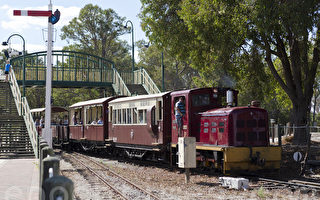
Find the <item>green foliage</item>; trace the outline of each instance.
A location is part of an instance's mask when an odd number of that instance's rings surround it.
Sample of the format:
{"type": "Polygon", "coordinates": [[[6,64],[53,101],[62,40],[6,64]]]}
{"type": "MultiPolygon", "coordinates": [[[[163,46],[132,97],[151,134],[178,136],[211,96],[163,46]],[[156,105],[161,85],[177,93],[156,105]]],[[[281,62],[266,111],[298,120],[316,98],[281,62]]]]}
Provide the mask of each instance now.
{"type": "Polygon", "coordinates": [[[128,50],[128,46],[126,42],[119,40],[119,36],[123,35],[125,32],[123,26],[124,20],[125,18],[119,16],[114,10],[110,9],[103,9],[96,5],[89,4],[82,8],[78,17],[73,18],[69,23],[69,24],[63,27],[61,37],[64,41],[65,38],[68,42],[72,41],[71,45],[64,47],[64,50],[68,50],[79,51],[87,53],[105,58],[114,62],[117,68],[125,69],[130,67],[130,56],[128,50]]]}
{"type": "MultiPolygon", "coordinates": [[[[72,19],[69,24],[63,27],[61,36],[62,40],[66,40],[71,44],[63,48],[63,50],[78,51],[102,57],[113,61],[118,69],[122,70],[131,68],[131,59],[128,51],[129,47],[126,42],[119,40],[119,36],[125,33],[123,26],[124,20],[126,18],[120,17],[113,9],[103,9],[96,5],[89,4],[80,10],[79,16],[72,19]]],[[[104,89],[66,88],[53,88],[52,93],[53,101],[53,105],[67,107],[74,103],[81,101],[109,96],[113,95],[111,91],[105,91],[104,89]]],[[[27,97],[30,103],[30,108],[44,107],[45,101],[45,88],[27,88],[27,97]]],[[[73,64],[74,59],[70,57],[70,63],[73,64]]]]}
{"type": "Polygon", "coordinates": [[[168,1],[158,0],[154,1],[148,0],[142,0],[142,11],[140,16],[143,22],[143,27],[147,32],[152,41],[159,43],[170,52],[172,56],[176,56],[180,59],[188,60],[193,68],[199,70],[200,77],[196,77],[194,81],[198,85],[216,85],[227,86],[230,82],[241,90],[247,92],[241,97],[243,102],[253,96],[262,100],[265,105],[277,105],[275,111],[284,109],[285,113],[292,109],[292,121],[297,125],[305,125],[308,119],[309,105],[312,97],[314,81],[320,58],[320,31],[319,18],[320,2],[316,0],[302,1],[256,0],[252,1],[242,0],[200,0],[196,1],[192,0],[168,1]],[[289,98],[291,102],[287,103],[289,98]]]}
{"type": "Polygon", "coordinates": [[[159,89],[162,87],[162,78],[161,55],[163,52],[163,62],[165,70],[165,87],[166,91],[175,90],[194,87],[192,80],[194,76],[197,76],[197,71],[191,68],[189,64],[181,61],[176,58],[171,56],[167,51],[161,51],[158,46],[154,45],[150,45],[148,48],[144,47],[145,41],[139,41],[138,43],[140,60],[138,64],[141,67],[145,68],[154,81],[157,85],[159,89]]]}

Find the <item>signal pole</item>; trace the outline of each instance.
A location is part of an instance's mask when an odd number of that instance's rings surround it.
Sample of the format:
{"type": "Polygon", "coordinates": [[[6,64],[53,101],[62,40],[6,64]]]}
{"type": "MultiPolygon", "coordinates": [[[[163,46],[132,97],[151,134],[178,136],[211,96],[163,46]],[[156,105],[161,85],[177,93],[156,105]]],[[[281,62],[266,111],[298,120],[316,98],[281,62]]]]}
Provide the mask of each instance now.
{"type": "MultiPolygon", "coordinates": [[[[43,134],[44,139],[48,142],[49,145],[52,149],[52,139],[51,120],[51,102],[52,82],[52,58],[53,38],[53,29],[52,25],[51,20],[48,20],[48,31],[47,50],[47,61],[46,80],[46,90],[45,109],[45,123],[44,136],[43,134]]],[[[51,0],[50,1],[48,6],[48,10],[52,12],[52,5],[51,0]]]]}
{"type": "Polygon", "coordinates": [[[43,135],[44,139],[48,142],[49,146],[52,147],[52,142],[51,121],[51,102],[52,80],[52,57],[53,35],[53,24],[57,23],[59,21],[60,17],[60,11],[57,9],[52,15],[52,5],[51,0],[49,0],[48,11],[28,10],[13,10],[13,15],[16,16],[24,16],[45,17],[49,17],[48,22],[48,31],[47,52],[47,60],[46,81],[46,91],[45,112],[45,127],[43,131],[43,135]]]}

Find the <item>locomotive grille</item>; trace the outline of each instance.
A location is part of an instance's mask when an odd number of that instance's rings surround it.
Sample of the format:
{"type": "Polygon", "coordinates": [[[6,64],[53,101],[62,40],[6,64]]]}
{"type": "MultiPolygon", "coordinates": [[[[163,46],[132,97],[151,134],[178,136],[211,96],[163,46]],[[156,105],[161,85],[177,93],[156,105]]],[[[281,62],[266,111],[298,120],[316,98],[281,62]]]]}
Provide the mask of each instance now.
{"type": "Polygon", "coordinates": [[[235,138],[235,142],[236,146],[243,146],[250,145],[255,146],[266,145],[267,141],[267,124],[266,120],[267,120],[264,114],[260,112],[248,112],[242,112],[244,113],[239,113],[236,115],[235,132],[236,133],[235,138]]]}

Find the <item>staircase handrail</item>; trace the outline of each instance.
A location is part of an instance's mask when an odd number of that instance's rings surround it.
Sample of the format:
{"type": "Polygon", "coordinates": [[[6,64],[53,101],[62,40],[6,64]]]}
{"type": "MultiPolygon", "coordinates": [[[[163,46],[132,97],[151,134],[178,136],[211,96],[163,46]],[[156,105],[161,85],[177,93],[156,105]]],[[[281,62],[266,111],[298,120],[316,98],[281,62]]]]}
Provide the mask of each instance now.
{"type": "Polygon", "coordinates": [[[141,78],[142,78],[141,83],[148,93],[148,94],[152,94],[161,93],[161,92],[157,86],[147,72],[144,68],[140,68],[141,78]]]}
{"type": "Polygon", "coordinates": [[[13,70],[12,68],[9,74],[10,78],[9,80],[13,96],[20,116],[22,115],[24,119],[27,129],[28,133],[33,149],[36,158],[38,158],[38,133],[32,116],[30,110],[26,97],[21,98],[21,93],[13,70]]]}
{"type": "Polygon", "coordinates": [[[15,101],[16,107],[17,107],[19,116],[23,115],[22,114],[22,101],[21,94],[18,83],[17,82],[14,71],[11,67],[11,70],[9,74],[9,81],[11,90],[15,101]]]}
{"type": "Polygon", "coordinates": [[[113,84],[112,84],[115,90],[118,94],[119,95],[131,96],[131,93],[127,87],[125,83],[121,77],[118,71],[114,68],[113,69],[113,84]]]}

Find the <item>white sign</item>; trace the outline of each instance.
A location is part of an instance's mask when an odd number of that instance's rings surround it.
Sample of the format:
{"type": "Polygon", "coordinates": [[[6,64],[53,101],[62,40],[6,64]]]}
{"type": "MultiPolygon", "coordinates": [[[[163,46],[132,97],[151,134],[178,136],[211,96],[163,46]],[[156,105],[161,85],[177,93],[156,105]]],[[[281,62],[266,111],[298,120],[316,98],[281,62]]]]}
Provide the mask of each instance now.
{"type": "Polygon", "coordinates": [[[301,161],[303,156],[302,155],[300,152],[295,152],[293,155],[293,157],[296,162],[300,162],[301,161]]]}

